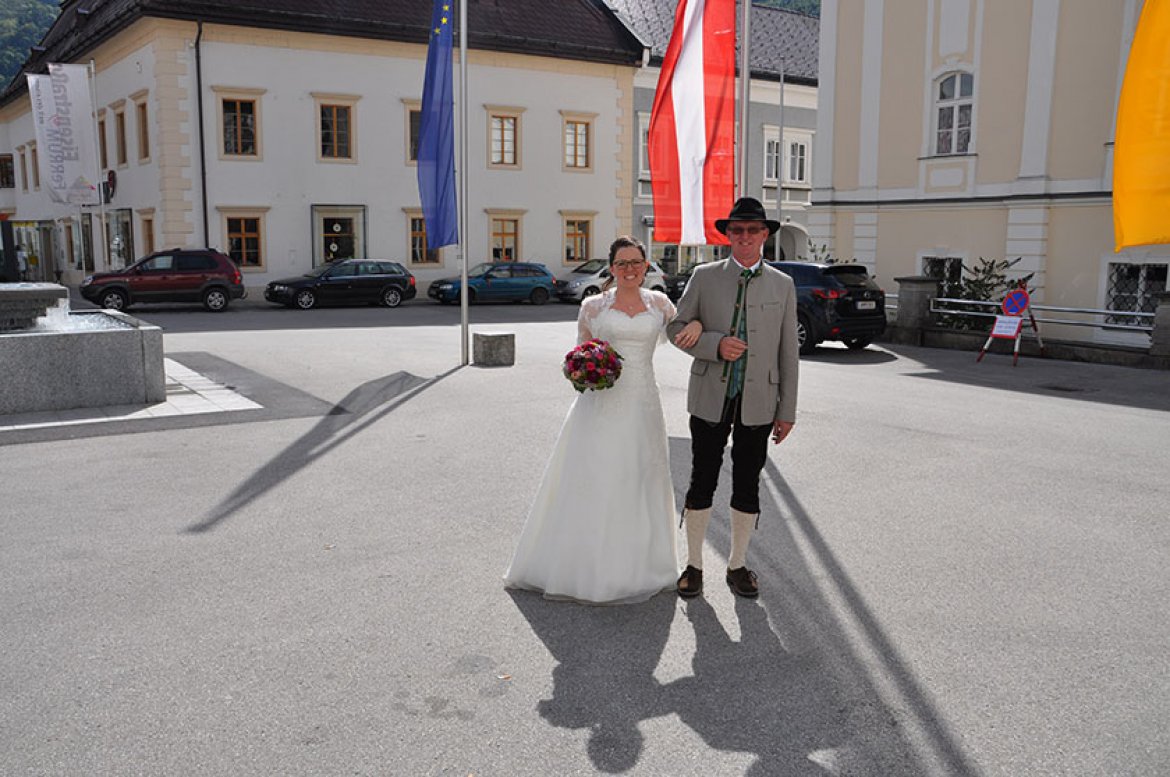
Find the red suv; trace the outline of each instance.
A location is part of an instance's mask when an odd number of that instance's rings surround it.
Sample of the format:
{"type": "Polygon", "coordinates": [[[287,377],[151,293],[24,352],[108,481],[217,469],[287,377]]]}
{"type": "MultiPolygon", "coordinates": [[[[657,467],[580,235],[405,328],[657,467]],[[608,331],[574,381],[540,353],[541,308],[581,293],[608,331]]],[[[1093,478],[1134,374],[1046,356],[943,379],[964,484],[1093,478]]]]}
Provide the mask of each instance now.
{"type": "Polygon", "coordinates": [[[84,298],[105,308],[122,310],[133,304],[161,302],[201,302],[208,311],[224,311],[232,299],[241,299],[247,295],[239,268],[229,256],[210,249],[172,249],[157,252],[122,270],[94,274],[86,277],[79,288],[84,298]]]}

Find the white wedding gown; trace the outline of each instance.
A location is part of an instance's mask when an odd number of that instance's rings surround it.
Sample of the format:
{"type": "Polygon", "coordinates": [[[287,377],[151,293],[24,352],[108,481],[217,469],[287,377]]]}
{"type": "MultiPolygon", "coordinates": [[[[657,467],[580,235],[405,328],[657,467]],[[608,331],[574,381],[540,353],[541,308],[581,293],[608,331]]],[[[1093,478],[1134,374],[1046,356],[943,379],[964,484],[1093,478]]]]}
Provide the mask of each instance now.
{"type": "Polygon", "coordinates": [[[675,585],[679,572],[675,528],[675,506],[664,419],[652,359],[657,343],[665,340],[664,326],[674,316],[674,306],[660,293],[641,290],[645,311],[632,317],[613,308],[613,291],[585,299],[578,319],[579,343],[594,337],[609,341],[623,358],[621,375],[612,388],[581,393],[568,413],[504,579],[508,587],[537,590],[549,597],[593,603],[627,603],[641,601],[675,585]]]}

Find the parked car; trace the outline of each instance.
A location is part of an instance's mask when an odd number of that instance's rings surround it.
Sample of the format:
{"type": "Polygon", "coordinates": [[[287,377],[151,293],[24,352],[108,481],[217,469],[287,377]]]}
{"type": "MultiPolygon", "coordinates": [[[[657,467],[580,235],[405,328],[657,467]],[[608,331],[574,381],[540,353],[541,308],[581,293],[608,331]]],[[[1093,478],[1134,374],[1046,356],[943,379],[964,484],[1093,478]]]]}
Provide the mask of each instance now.
{"type": "MultiPolygon", "coordinates": [[[[529,301],[537,305],[545,304],[554,292],[554,278],[544,264],[528,262],[479,263],[468,270],[468,292],[469,302],[488,301],[529,301]]],[[[441,303],[454,303],[460,300],[461,281],[458,276],[433,281],[428,288],[428,296],[441,303]]]]}
{"type": "Polygon", "coordinates": [[[155,252],[122,270],[95,273],[84,278],[79,291],[85,299],[109,309],[122,310],[139,303],[182,302],[201,302],[208,311],[224,311],[232,300],[247,297],[240,270],[229,256],[211,249],[176,249],[155,252]]]}
{"type": "Polygon", "coordinates": [[[695,265],[690,265],[677,273],[666,275],[664,280],[665,286],[665,292],[672,301],[676,302],[680,299],[685,288],[694,270],[695,265]]]}
{"type": "MultiPolygon", "coordinates": [[[[555,283],[557,297],[563,301],[579,302],[586,297],[599,293],[610,276],[607,259],[594,259],[581,264],[562,275],[555,283]]],[[[642,285],[646,288],[662,292],[666,291],[665,273],[655,263],[651,262],[642,285]]]]}
{"type": "Polygon", "coordinates": [[[310,309],[320,305],[368,304],[378,303],[392,308],[416,296],[416,279],[401,263],[390,261],[359,259],[348,259],[320,266],[300,276],[271,281],[265,289],[265,299],[269,302],[302,309],[310,309]]]}
{"type": "Polygon", "coordinates": [[[841,341],[850,349],[863,349],[886,330],[885,292],[869,277],[865,266],[856,264],[824,264],[809,262],[779,261],[768,264],[792,276],[796,286],[798,307],[798,334],[801,354],[810,354],[821,341],[841,341]]]}

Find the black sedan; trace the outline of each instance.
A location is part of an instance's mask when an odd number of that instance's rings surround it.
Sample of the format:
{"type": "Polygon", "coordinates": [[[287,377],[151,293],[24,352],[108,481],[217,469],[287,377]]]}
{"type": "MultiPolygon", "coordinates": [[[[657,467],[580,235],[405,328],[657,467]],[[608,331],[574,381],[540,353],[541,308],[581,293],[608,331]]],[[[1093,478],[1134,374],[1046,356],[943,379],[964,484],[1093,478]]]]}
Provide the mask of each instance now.
{"type": "Polygon", "coordinates": [[[402,301],[413,299],[417,293],[415,277],[400,262],[351,259],[320,266],[301,276],[269,282],[265,290],[265,299],[270,302],[303,309],[310,309],[319,305],[364,304],[378,303],[390,307],[397,307],[402,301]]]}

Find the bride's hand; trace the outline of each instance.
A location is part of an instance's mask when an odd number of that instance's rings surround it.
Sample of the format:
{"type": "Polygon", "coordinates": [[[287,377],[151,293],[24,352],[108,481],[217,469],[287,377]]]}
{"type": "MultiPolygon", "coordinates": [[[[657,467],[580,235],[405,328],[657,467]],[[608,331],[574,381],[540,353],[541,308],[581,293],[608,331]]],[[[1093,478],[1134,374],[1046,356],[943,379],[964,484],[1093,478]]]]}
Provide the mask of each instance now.
{"type": "Polygon", "coordinates": [[[703,331],[702,325],[700,321],[694,320],[687,324],[674,339],[675,344],[681,348],[688,349],[694,346],[698,341],[703,331]]]}

